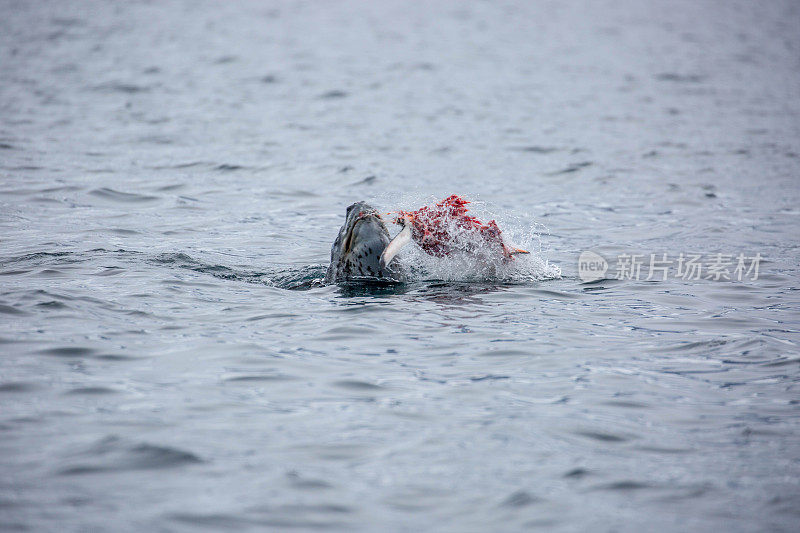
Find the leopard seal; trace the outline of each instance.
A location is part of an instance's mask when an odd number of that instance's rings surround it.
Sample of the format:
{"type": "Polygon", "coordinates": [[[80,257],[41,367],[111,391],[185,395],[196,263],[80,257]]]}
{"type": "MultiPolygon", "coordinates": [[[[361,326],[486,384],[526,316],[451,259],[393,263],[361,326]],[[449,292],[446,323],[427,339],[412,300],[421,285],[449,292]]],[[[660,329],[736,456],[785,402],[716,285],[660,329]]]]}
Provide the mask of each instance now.
{"type": "Polygon", "coordinates": [[[381,263],[381,257],[390,241],[390,235],[377,210],[365,202],[356,202],[347,208],[346,219],[340,230],[338,235],[331,248],[331,261],[323,282],[328,284],[352,281],[375,281],[402,282],[406,278],[402,267],[396,260],[390,265],[381,263]]]}

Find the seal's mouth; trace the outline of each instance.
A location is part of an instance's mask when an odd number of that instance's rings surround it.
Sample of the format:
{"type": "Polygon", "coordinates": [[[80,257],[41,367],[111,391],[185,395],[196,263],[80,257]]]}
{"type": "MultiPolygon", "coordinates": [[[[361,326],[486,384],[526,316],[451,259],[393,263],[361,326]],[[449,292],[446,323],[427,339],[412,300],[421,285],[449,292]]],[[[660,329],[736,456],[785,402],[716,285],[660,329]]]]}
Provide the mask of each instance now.
{"type": "Polygon", "coordinates": [[[365,239],[364,232],[369,231],[369,235],[366,238],[372,237],[374,232],[367,229],[377,222],[378,228],[383,227],[383,222],[378,211],[363,211],[355,216],[351,226],[348,228],[343,245],[344,255],[350,254],[352,250],[360,241],[365,239]]]}

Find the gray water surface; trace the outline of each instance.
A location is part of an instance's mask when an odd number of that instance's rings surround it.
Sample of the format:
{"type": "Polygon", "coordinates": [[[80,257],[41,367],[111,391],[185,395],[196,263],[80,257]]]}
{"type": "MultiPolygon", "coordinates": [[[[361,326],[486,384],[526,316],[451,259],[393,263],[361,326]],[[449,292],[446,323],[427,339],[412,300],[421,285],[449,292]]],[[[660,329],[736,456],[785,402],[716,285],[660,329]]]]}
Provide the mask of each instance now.
{"type": "Polygon", "coordinates": [[[0,32],[0,528],[35,531],[711,531],[794,531],[800,519],[800,296],[798,289],[800,214],[800,8],[793,1],[614,2],[18,2],[3,0],[0,32]],[[319,285],[347,205],[364,199],[384,211],[415,207],[453,193],[463,194],[534,252],[509,279],[462,279],[453,267],[393,288],[319,285]],[[761,254],[760,273],[739,281],[614,279],[585,283],[578,277],[578,255],[589,248],[610,259],[622,254],[761,254]],[[545,275],[543,264],[560,269],[561,276],[545,275]]]}

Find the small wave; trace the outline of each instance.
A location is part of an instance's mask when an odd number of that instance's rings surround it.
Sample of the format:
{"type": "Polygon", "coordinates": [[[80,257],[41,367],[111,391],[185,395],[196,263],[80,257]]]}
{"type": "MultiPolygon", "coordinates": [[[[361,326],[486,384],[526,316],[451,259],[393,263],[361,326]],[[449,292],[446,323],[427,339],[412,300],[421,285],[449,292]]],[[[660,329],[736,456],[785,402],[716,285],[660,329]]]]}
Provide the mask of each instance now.
{"type": "Polygon", "coordinates": [[[91,90],[98,92],[109,93],[118,93],[133,94],[147,92],[151,90],[150,87],[119,81],[113,81],[109,82],[103,83],[91,87],[91,90]]]}
{"type": "Polygon", "coordinates": [[[270,276],[274,286],[290,290],[307,290],[321,285],[327,269],[327,265],[313,265],[297,268],[287,268],[273,272],[270,276]]]}
{"type": "Polygon", "coordinates": [[[331,90],[320,95],[319,98],[322,99],[338,99],[345,98],[350,95],[346,91],[340,90],[331,90]]]}
{"type": "Polygon", "coordinates": [[[14,315],[21,316],[27,315],[28,313],[24,311],[13,306],[6,305],[4,304],[0,304],[0,314],[14,315]]]}
{"type": "Polygon", "coordinates": [[[377,177],[375,175],[371,175],[351,184],[351,186],[366,185],[372,185],[377,181],[377,177]]]}
{"type": "Polygon", "coordinates": [[[92,386],[90,387],[80,387],[74,388],[66,392],[65,394],[70,395],[90,395],[88,396],[100,395],[115,394],[120,391],[107,387],[97,386],[92,386]]]}
{"type": "Polygon", "coordinates": [[[176,266],[176,267],[186,269],[205,274],[208,274],[221,279],[241,279],[244,277],[229,267],[222,265],[216,265],[199,261],[184,253],[165,253],[156,257],[154,261],[158,263],[176,266]]]}
{"type": "Polygon", "coordinates": [[[0,383],[0,392],[11,393],[24,393],[34,391],[39,389],[41,387],[39,385],[31,382],[8,382],[4,383],[0,383]]]}
{"type": "Polygon", "coordinates": [[[90,194],[97,197],[118,202],[133,203],[138,203],[154,201],[160,199],[157,196],[145,195],[123,192],[104,187],[90,191],[90,194]]]}
{"type": "Polygon", "coordinates": [[[93,348],[77,346],[65,346],[61,347],[56,347],[48,349],[40,350],[39,353],[45,355],[51,355],[61,357],[88,357],[96,352],[93,348]]]}
{"type": "MultiPolygon", "coordinates": [[[[172,520],[196,528],[220,531],[254,529],[268,531],[279,530],[329,530],[333,529],[344,530],[352,530],[339,521],[329,520],[324,516],[312,515],[307,517],[309,506],[297,506],[293,509],[287,509],[263,510],[253,509],[247,514],[188,512],[172,513],[166,516],[172,520]]],[[[330,512],[338,512],[333,510],[337,508],[346,509],[340,506],[328,506],[330,512]]],[[[316,506],[320,509],[324,506],[316,506]]]]}
{"type": "Polygon", "coordinates": [[[577,431],[576,434],[587,438],[602,442],[610,443],[615,442],[623,442],[629,440],[627,437],[620,435],[602,431],[596,431],[588,430],[586,431],[577,431]]]}
{"type": "Polygon", "coordinates": [[[247,374],[245,375],[239,375],[225,378],[224,381],[230,383],[240,383],[265,382],[269,383],[280,382],[295,381],[299,379],[298,377],[281,374],[247,374]]]}
{"type": "MultiPolygon", "coordinates": [[[[34,267],[47,267],[36,274],[42,276],[53,276],[59,274],[59,267],[65,270],[72,270],[75,265],[90,262],[100,256],[113,256],[119,260],[128,260],[142,253],[126,249],[109,250],[99,248],[90,250],[80,251],[46,252],[31,253],[0,260],[0,275],[19,275],[29,273],[34,267]]],[[[107,266],[105,271],[100,271],[95,275],[110,275],[118,272],[121,267],[113,266],[107,266]]],[[[45,291],[37,291],[36,298],[49,295],[45,291]]],[[[71,299],[61,295],[50,295],[60,299],[71,299]]]]}
{"type": "Polygon", "coordinates": [[[36,252],[6,259],[2,264],[4,265],[22,263],[27,263],[29,262],[35,265],[39,265],[49,261],[47,260],[64,258],[72,255],[72,252],[36,252]]]}
{"type": "Polygon", "coordinates": [[[548,175],[553,176],[574,173],[584,168],[592,165],[593,163],[589,161],[585,161],[570,165],[560,170],[554,171],[549,173],[548,175]]]}
{"type": "Polygon", "coordinates": [[[614,482],[601,484],[592,487],[592,490],[611,491],[621,491],[625,492],[655,488],[655,486],[649,483],[632,480],[622,480],[614,482]]]}
{"type": "Polygon", "coordinates": [[[501,506],[506,507],[518,508],[541,502],[541,499],[523,490],[519,490],[508,496],[501,504],[501,506]]]}
{"type": "Polygon", "coordinates": [[[683,74],[671,72],[665,72],[657,75],[655,78],[660,81],[664,81],[680,83],[700,83],[706,80],[706,75],[696,74],[683,74]]]}
{"type": "Polygon", "coordinates": [[[252,283],[264,284],[290,290],[306,290],[320,285],[328,265],[313,265],[304,267],[284,268],[276,268],[267,272],[244,270],[224,265],[203,262],[184,253],[167,253],[160,255],[153,260],[158,263],[173,266],[212,276],[219,279],[252,283]]]}
{"type": "Polygon", "coordinates": [[[235,171],[240,170],[247,169],[248,167],[242,165],[232,164],[228,164],[224,163],[218,165],[214,167],[214,170],[225,172],[235,171]]]}
{"type": "Polygon", "coordinates": [[[333,385],[342,388],[355,391],[364,392],[369,392],[380,391],[386,389],[383,386],[364,381],[351,379],[349,380],[340,380],[333,382],[333,385]]]}
{"type": "Polygon", "coordinates": [[[77,452],[59,472],[63,475],[72,475],[131,470],[144,470],[172,468],[189,464],[195,464],[203,462],[198,456],[190,452],[173,447],[154,445],[147,443],[134,443],[111,435],[83,451],[77,452]]]}
{"type": "Polygon", "coordinates": [[[555,152],[559,150],[559,148],[547,146],[530,145],[532,146],[524,146],[512,147],[508,150],[514,151],[530,153],[537,154],[547,154],[555,152]]]}
{"type": "Polygon", "coordinates": [[[178,170],[191,168],[195,167],[204,166],[212,167],[214,164],[210,162],[198,161],[193,161],[189,162],[179,163],[174,164],[162,165],[158,165],[149,167],[150,169],[157,170],[178,170]]]}

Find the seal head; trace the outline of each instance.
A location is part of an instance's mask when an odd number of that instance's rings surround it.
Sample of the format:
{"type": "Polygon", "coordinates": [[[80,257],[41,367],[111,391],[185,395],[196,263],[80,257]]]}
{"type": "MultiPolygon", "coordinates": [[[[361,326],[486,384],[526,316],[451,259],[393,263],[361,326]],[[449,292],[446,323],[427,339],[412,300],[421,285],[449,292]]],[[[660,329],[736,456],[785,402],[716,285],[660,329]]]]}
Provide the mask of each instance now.
{"type": "Polygon", "coordinates": [[[402,281],[403,274],[397,262],[391,265],[382,264],[381,257],[390,240],[389,232],[379,214],[373,207],[364,202],[357,202],[347,208],[346,220],[331,248],[331,261],[325,279],[326,284],[348,281],[362,281],[378,279],[389,281],[402,281]]]}

